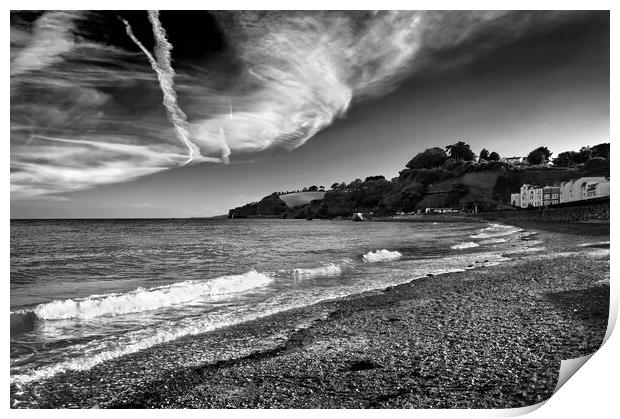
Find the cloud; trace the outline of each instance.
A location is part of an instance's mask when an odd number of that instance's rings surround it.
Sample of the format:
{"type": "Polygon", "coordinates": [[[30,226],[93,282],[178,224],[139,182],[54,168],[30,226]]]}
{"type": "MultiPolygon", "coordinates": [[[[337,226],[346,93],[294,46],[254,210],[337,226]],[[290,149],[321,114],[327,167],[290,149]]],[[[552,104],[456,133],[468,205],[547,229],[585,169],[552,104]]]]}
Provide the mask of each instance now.
{"type": "MultiPolygon", "coordinates": [[[[128,22],[119,29],[139,47],[133,50],[82,35],[80,27],[93,16],[84,12],[46,12],[30,25],[11,25],[11,184],[16,196],[31,196],[43,193],[59,193],[127,180],[179,166],[190,161],[223,162],[274,147],[296,149],[339,118],[356,102],[377,98],[393,91],[404,78],[420,72],[431,72],[465,63],[499,45],[583,16],[579,13],[484,11],[462,12],[413,11],[347,12],[215,12],[228,46],[224,54],[208,60],[196,56],[190,63],[175,61],[174,38],[156,12],[143,15],[152,32],[152,39],[143,31],[134,35],[128,22]],[[152,40],[153,53],[146,48],[152,40]]],[[[110,25],[93,30],[104,34],[118,29],[110,25]]]]}
{"type": "MultiPolygon", "coordinates": [[[[79,12],[50,12],[43,15],[35,22],[31,38],[25,42],[26,46],[20,50],[11,61],[11,76],[19,75],[25,72],[41,69],[46,67],[61,59],[60,56],[71,51],[74,46],[72,31],[74,20],[79,17],[79,12]]],[[[23,37],[24,33],[19,34],[12,31],[11,37],[20,43],[26,41],[20,35],[23,37]]]]}
{"type": "Polygon", "coordinates": [[[92,140],[78,140],[40,136],[33,136],[27,146],[20,147],[12,151],[11,192],[15,197],[26,198],[43,194],[60,193],[88,188],[99,185],[130,180],[166,169],[177,163],[184,156],[177,154],[172,154],[158,146],[134,145],[114,141],[108,138],[96,138],[92,140]]]}

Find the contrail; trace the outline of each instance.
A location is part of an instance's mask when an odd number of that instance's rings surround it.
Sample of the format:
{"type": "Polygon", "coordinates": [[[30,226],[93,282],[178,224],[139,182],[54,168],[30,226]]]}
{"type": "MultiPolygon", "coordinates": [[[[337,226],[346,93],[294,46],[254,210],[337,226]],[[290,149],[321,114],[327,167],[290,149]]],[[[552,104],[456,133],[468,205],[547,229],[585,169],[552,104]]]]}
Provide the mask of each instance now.
{"type": "Polygon", "coordinates": [[[230,162],[230,158],[231,150],[226,141],[226,139],[224,131],[222,127],[220,127],[218,139],[219,139],[221,150],[221,162],[228,164],[230,162]]]}
{"type": "Polygon", "coordinates": [[[177,136],[188,149],[188,160],[183,164],[188,164],[195,160],[202,161],[207,161],[222,162],[222,159],[216,158],[208,158],[201,155],[199,147],[194,144],[189,138],[188,125],[186,116],[177,103],[177,97],[174,87],[174,80],[175,72],[171,65],[171,53],[172,46],[167,40],[165,31],[161,24],[158,11],[148,11],[149,20],[152,25],[155,42],[155,58],[135,36],[128,21],[122,18],[121,19],[125,25],[127,34],[132,40],[143,52],[146,56],[151,66],[156,73],[163,95],[163,103],[166,109],[170,121],[174,126],[177,136]]]}

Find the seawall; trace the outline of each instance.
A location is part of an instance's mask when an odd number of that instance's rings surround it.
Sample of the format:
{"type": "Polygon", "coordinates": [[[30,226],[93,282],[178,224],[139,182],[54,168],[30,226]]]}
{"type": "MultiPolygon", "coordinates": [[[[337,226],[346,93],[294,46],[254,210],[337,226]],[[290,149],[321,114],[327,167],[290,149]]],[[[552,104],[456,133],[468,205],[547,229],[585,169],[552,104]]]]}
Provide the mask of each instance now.
{"type": "Polygon", "coordinates": [[[594,222],[609,223],[610,217],[610,200],[608,196],[604,198],[598,198],[580,202],[573,202],[545,208],[539,208],[491,213],[481,213],[480,215],[488,219],[500,218],[508,220],[528,221],[567,222],[594,222]]]}

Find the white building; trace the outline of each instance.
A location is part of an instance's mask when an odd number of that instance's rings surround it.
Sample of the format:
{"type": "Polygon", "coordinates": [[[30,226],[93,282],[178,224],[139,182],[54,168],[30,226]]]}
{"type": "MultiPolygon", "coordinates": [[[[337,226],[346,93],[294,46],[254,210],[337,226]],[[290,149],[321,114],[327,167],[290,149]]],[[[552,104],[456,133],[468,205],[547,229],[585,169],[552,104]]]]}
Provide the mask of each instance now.
{"type": "Polygon", "coordinates": [[[607,196],[610,196],[610,180],[604,177],[583,177],[576,180],[572,179],[566,182],[562,182],[560,186],[560,203],[577,201],[607,196]]]}
{"type": "Polygon", "coordinates": [[[517,207],[521,207],[521,193],[519,192],[517,193],[513,193],[512,192],[510,201],[512,206],[517,207]]]}
{"type": "Polygon", "coordinates": [[[521,186],[520,193],[521,199],[520,204],[521,208],[536,207],[543,206],[543,187],[541,186],[528,184],[524,184],[521,186]]]}
{"type": "Polygon", "coordinates": [[[555,205],[560,203],[559,194],[560,196],[560,187],[557,185],[553,186],[543,186],[543,205],[555,205]]]}

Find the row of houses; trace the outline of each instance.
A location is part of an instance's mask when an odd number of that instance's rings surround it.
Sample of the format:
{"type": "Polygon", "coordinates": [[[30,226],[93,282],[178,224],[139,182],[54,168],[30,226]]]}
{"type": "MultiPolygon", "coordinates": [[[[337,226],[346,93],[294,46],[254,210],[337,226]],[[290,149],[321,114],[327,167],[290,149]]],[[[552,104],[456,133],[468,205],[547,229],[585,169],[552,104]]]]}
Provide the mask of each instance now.
{"type": "Polygon", "coordinates": [[[511,194],[511,204],[516,207],[526,208],[531,207],[538,207],[602,197],[610,195],[610,183],[609,178],[603,177],[583,177],[576,180],[572,179],[552,186],[544,186],[528,184],[522,185],[519,192],[511,194]]]}

